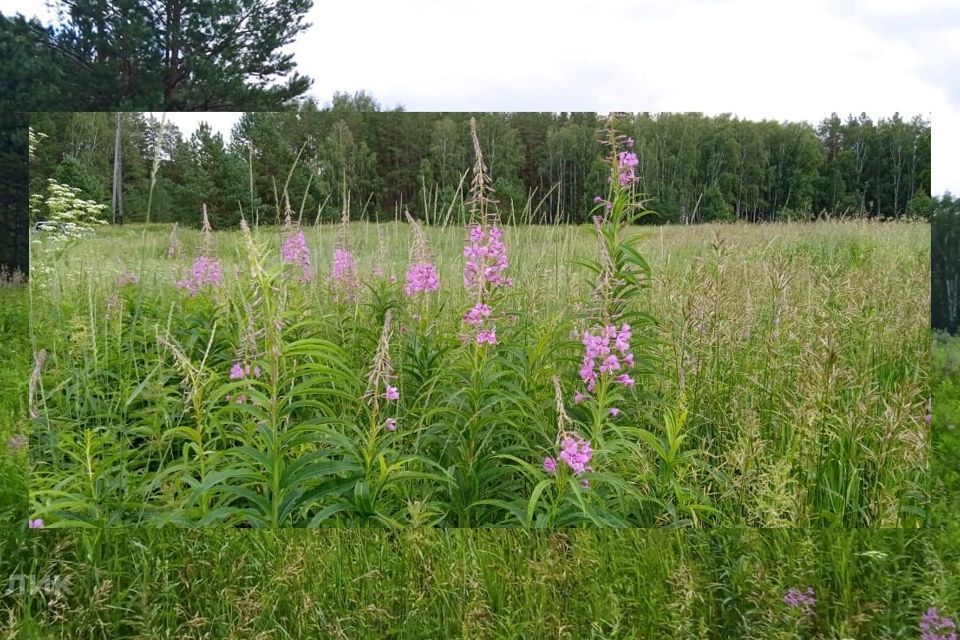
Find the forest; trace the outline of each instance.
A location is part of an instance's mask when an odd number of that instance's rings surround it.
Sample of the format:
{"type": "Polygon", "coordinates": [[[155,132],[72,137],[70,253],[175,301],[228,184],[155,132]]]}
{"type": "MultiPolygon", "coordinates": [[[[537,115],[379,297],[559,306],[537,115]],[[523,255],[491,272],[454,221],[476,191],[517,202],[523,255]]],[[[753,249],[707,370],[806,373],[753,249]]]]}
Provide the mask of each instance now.
{"type": "MultiPolygon", "coordinates": [[[[198,227],[204,202],[214,228],[235,228],[241,217],[272,224],[281,216],[284,189],[302,221],[337,221],[348,202],[352,217],[395,220],[406,209],[427,221],[462,205],[468,187],[472,148],[465,123],[474,115],[501,209],[508,219],[532,223],[585,222],[607,178],[600,119],[596,113],[465,113],[407,112],[401,107],[385,109],[367,93],[336,93],[329,104],[306,98],[287,111],[243,113],[228,140],[203,125],[187,137],[171,123],[144,113],[33,113],[31,127],[46,138],[38,146],[31,174],[31,193],[42,192],[49,177],[80,189],[84,197],[110,205],[116,147],[119,143],[123,210],[114,212],[112,222],[173,222],[198,227]]],[[[637,189],[646,197],[652,223],[795,220],[823,217],[929,217],[933,201],[930,196],[930,124],[924,118],[841,116],[834,113],[817,123],[743,120],[730,114],[646,113],[620,114],[620,131],[635,141],[637,189]]]]}
{"type": "Polygon", "coordinates": [[[958,329],[960,305],[958,301],[960,281],[960,200],[948,192],[936,199],[931,224],[932,248],[932,270],[931,291],[932,303],[931,314],[933,329],[956,335],[958,329]]]}

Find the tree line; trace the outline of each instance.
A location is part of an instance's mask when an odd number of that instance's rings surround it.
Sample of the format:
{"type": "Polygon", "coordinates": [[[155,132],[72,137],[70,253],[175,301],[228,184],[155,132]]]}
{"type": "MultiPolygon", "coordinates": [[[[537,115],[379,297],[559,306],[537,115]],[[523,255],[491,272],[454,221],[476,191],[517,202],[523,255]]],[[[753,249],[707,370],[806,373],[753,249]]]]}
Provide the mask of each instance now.
{"type": "Polygon", "coordinates": [[[957,335],[960,324],[960,199],[947,192],[943,196],[936,198],[931,223],[932,247],[931,318],[933,328],[957,335]]]}
{"type": "MultiPolygon", "coordinates": [[[[37,151],[30,182],[35,193],[49,176],[80,189],[88,198],[110,204],[118,123],[122,193],[126,221],[197,223],[201,203],[206,203],[216,226],[235,227],[242,216],[273,223],[287,193],[293,210],[309,220],[337,220],[349,201],[351,215],[377,219],[394,217],[403,207],[428,218],[465,198],[472,158],[468,121],[474,115],[502,213],[528,222],[585,222],[589,217],[595,195],[606,193],[606,149],[600,142],[605,122],[596,113],[479,113],[405,112],[401,107],[384,111],[368,94],[336,94],[328,105],[308,99],[283,112],[244,112],[227,140],[204,125],[187,137],[170,123],[139,113],[37,113],[31,120],[34,129],[48,136],[37,151]]],[[[846,215],[896,217],[905,215],[930,217],[930,125],[919,116],[906,121],[898,114],[875,121],[863,114],[842,119],[834,113],[815,126],[802,122],[754,121],[695,113],[635,113],[616,117],[617,132],[632,138],[640,190],[648,196],[654,222],[747,221],[846,215]]]]}

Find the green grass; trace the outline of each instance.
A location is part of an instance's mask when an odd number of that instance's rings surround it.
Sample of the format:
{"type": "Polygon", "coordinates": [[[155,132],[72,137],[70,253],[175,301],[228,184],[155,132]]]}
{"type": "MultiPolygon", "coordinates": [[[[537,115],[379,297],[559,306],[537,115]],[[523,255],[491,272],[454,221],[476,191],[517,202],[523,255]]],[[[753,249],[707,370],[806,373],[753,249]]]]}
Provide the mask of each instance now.
{"type": "Polygon", "coordinates": [[[21,445],[19,439],[26,436],[26,395],[30,354],[29,333],[28,292],[26,287],[0,284],[0,361],[3,365],[0,369],[0,424],[0,530],[6,536],[11,528],[21,528],[27,517],[27,487],[26,483],[27,451],[25,443],[21,445]]]}
{"type": "Polygon", "coordinates": [[[574,405],[582,347],[570,332],[591,327],[593,278],[580,262],[596,258],[597,242],[588,227],[507,227],[505,234],[514,286],[495,304],[499,345],[488,349],[460,344],[461,316],[472,304],[462,287],[464,230],[455,226],[426,229],[442,281],[440,294],[423,304],[406,301],[401,290],[412,238],[409,225],[352,223],[350,235],[365,287],[354,302],[338,302],[326,285],[336,228],[305,229],[319,278],[304,286],[283,277],[276,264],[279,230],[261,229],[251,250],[238,232],[215,233],[226,282],[219,291],[189,298],[173,285],[201,241],[198,233],[182,232],[183,258],[166,259],[168,227],[114,227],[73,247],[58,259],[38,251],[32,287],[35,348],[48,351],[37,400],[39,412],[31,448],[31,511],[52,526],[158,523],[260,526],[827,526],[854,527],[913,526],[929,522],[925,403],[929,396],[929,225],[915,223],[829,222],[822,223],[645,228],[638,249],[650,264],[649,288],[627,300],[628,308],[654,319],[634,327],[636,389],[608,385],[595,401],[574,405]],[[552,377],[557,375],[573,428],[591,440],[595,451],[589,491],[541,470],[544,456],[555,456],[558,415],[552,377]],[[395,407],[373,407],[360,400],[388,309],[394,318],[389,350],[401,398],[395,407]],[[248,342],[267,375],[256,384],[228,380],[230,365],[248,342]],[[139,285],[117,288],[117,276],[126,270],[140,274],[139,285]],[[397,284],[369,275],[381,256],[388,275],[399,277],[397,284]],[[389,408],[401,426],[392,434],[379,428],[389,408]],[[224,398],[241,393],[253,401],[239,407],[224,398]],[[258,280],[245,275],[259,262],[266,270],[258,280]]]}
{"type": "Polygon", "coordinates": [[[16,554],[4,554],[5,565],[30,576],[59,576],[70,592],[35,593],[8,600],[9,609],[2,618],[7,637],[132,638],[679,638],[831,639],[852,638],[919,638],[918,619],[930,605],[949,615],[960,608],[960,546],[934,531],[864,531],[736,530],[704,532],[654,530],[541,532],[511,530],[281,531],[112,529],[98,532],[41,532],[30,535],[16,554]],[[813,616],[805,621],[781,601],[786,590],[813,587],[817,601],[813,616]]]}
{"type": "Polygon", "coordinates": [[[932,354],[932,369],[933,389],[931,473],[935,481],[935,500],[934,519],[937,524],[949,527],[960,537],[960,526],[955,515],[960,512],[960,468],[957,463],[960,452],[960,339],[937,333],[934,340],[932,354]]]}

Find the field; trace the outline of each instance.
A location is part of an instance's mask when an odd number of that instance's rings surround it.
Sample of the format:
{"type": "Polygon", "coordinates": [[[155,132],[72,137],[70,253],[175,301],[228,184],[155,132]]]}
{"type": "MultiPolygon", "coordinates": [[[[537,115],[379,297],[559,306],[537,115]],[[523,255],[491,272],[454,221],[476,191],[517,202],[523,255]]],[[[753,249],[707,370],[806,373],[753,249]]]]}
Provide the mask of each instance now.
{"type": "Polygon", "coordinates": [[[297,231],[264,226],[251,233],[179,231],[179,253],[168,258],[169,226],[109,227],[63,251],[36,249],[31,287],[35,352],[45,351],[33,402],[37,414],[30,449],[30,517],[50,527],[150,524],[327,527],[625,526],[876,527],[925,525],[930,519],[928,457],[930,234],[926,224],[852,221],[793,224],[599,228],[618,277],[633,267],[638,287],[606,283],[582,263],[604,256],[591,226],[503,226],[507,282],[484,293],[493,313],[475,328],[462,320],[477,300],[464,287],[464,225],[423,228],[441,287],[407,297],[403,288],[417,229],[403,221],[303,227],[313,279],[306,279],[295,258],[283,264],[278,247],[297,231]],[[607,324],[612,297],[632,326],[628,344],[635,364],[599,376],[594,394],[584,387],[582,333],[607,324]],[[205,245],[222,270],[220,284],[179,287],[205,245]],[[590,443],[589,463],[578,467],[563,462],[561,434],[590,443]],[[355,269],[332,266],[336,247],[349,250],[355,269]],[[476,335],[494,327],[496,344],[477,344],[476,335]],[[635,254],[620,249],[639,231],[635,254]],[[636,385],[616,382],[625,372],[636,385]]]}

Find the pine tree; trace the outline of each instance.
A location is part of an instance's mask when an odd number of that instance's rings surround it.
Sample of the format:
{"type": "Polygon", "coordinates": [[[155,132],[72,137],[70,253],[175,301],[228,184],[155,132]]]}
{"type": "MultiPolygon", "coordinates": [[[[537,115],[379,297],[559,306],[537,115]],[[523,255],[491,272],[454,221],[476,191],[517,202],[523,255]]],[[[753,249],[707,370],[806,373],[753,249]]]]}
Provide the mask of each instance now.
{"type": "Polygon", "coordinates": [[[307,90],[312,82],[296,73],[292,55],[281,50],[308,26],[303,19],[313,0],[57,0],[61,23],[49,29],[34,21],[6,20],[0,38],[0,53],[8,53],[0,64],[15,71],[25,65],[30,71],[10,75],[18,94],[41,88],[44,94],[33,100],[35,109],[66,108],[77,110],[167,110],[214,111],[236,109],[264,110],[284,107],[307,90]]]}

